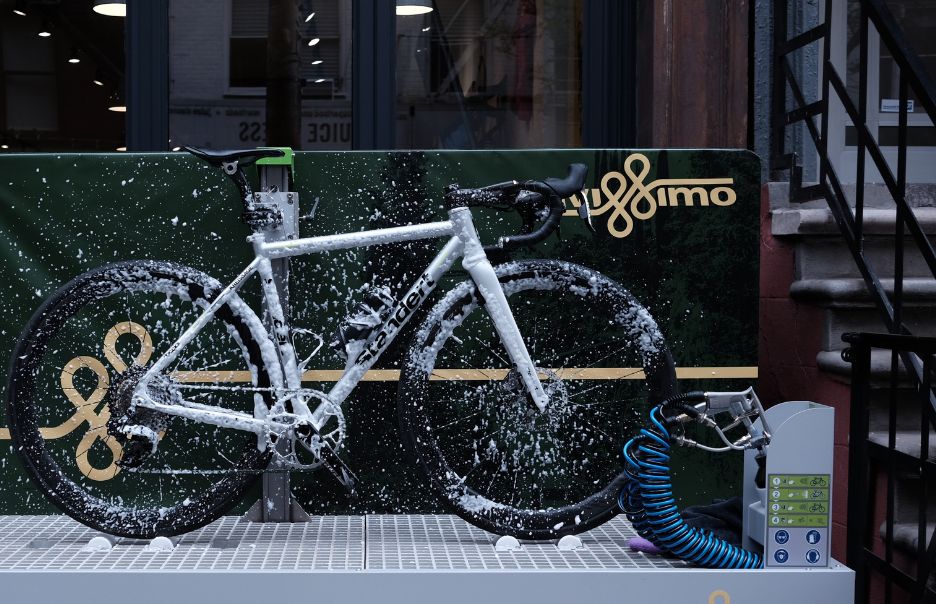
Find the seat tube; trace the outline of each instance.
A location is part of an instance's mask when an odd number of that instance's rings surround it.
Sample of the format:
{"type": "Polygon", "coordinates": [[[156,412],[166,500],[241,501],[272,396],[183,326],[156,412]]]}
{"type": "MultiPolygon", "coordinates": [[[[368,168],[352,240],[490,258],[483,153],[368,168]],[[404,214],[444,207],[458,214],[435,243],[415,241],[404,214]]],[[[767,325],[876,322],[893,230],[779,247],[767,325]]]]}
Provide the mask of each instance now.
{"type": "Polygon", "coordinates": [[[548,402],[548,398],[537,375],[536,370],[508,304],[506,296],[494,270],[484,251],[473,223],[470,208],[460,207],[450,211],[449,216],[454,228],[455,234],[464,245],[463,267],[467,270],[477,287],[488,313],[492,320],[499,337],[538,409],[544,411],[548,402]]]}

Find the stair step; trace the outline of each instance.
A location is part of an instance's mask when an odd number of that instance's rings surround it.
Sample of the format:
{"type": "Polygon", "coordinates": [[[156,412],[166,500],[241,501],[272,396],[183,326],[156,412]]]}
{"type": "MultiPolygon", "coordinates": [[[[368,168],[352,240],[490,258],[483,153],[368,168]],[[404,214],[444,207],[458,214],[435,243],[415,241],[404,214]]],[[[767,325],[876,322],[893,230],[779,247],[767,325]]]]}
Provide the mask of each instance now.
{"type": "MultiPolygon", "coordinates": [[[[918,524],[915,522],[894,522],[894,544],[895,548],[910,554],[917,554],[918,530],[918,524]]],[[[926,542],[929,543],[933,535],[936,528],[936,523],[927,523],[925,535],[926,542]]],[[[886,538],[886,523],[882,523],[879,530],[879,533],[882,539],[886,538]]]]}
{"type": "MultiPolygon", "coordinates": [[[[818,368],[836,377],[845,378],[842,380],[849,383],[851,375],[851,363],[844,361],[841,356],[841,350],[825,350],[818,353],[816,359],[818,368]]],[[[871,349],[870,374],[872,385],[887,385],[889,381],[891,368],[891,351],[879,349],[871,349]]],[[[898,365],[899,387],[909,387],[909,383],[906,379],[906,371],[902,362],[898,357],[898,365]]]]}
{"type": "MultiPolygon", "coordinates": [[[[922,407],[918,392],[908,387],[899,389],[893,392],[889,389],[881,389],[871,388],[869,404],[869,432],[885,434],[884,439],[880,444],[886,444],[886,436],[890,419],[890,407],[892,403],[895,408],[895,427],[897,432],[904,432],[918,435],[920,430],[922,407]]],[[[936,443],[936,433],[930,439],[936,443]]]]}
{"type": "MultiPolygon", "coordinates": [[[[823,209],[828,210],[828,203],[824,198],[801,203],[791,203],[789,193],[789,183],[783,182],[769,182],[768,187],[768,192],[771,210],[786,209],[823,209]]],[[[929,183],[912,183],[907,185],[906,192],[906,198],[910,206],[916,209],[930,207],[936,207],[936,185],[929,183]]],[[[864,183],[864,206],[866,210],[873,209],[893,210],[894,206],[893,198],[884,184],[864,183]]],[[[856,184],[845,184],[842,189],[850,206],[854,207],[856,184]]],[[[818,183],[804,182],[802,186],[807,187],[818,183]]]]}
{"type": "MultiPolygon", "coordinates": [[[[862,278],[853,256],[840,234],[818,237],[798,239],[795,248],[796,253],[794,269],[796,279],[854,278],[862,278]]],[[[893,237],[872,236],[864,238],[863,247],[863,256],[866,262],[881,279],[893,278],[894,273],[895,242],[893,237]]],[[[933,273],[914,243],[908,240],[904,244],[903,274],[905,278],[933,278],[933,273]]]]}
{"type": "MultiPolygon", "coordinates": [[[[839,235],[840,231],[831,211],[826,208],[815,208],[776,209],[771,212],[771,231],[774,236],[794,236],[839,235]]],[[[875,209],[867,208],[863,215],[863,231],[865,235],[876,235],[891,236],[895,233],[896,213],[895,209],[875,209]]],[[[913,209],[913,213],[924,232],[931,235],[936,234],[936,207],[918,207],[913,209]]]]}
{"type": "MultiPolygon", "coordinates": [[[[876,308],[837,308],[827,310],[823,328],[821,347],[826,350],[834,350],[844,348],[845,344],[842,340],[842,335],[846,333],[861,332],[885,332],[886,329],[879,313],[876,308]]],[[[936,315],[930,307],[917,307],[903,308],[902,321],[915,336],[936,336],[936,315]]]]}
{"type": "MultiPolygon", "coordinates": [[[[921,449],[920,434],[920,430],[899,430],[895,432],[895,449],[914,457],[919,457],[921,449]]],[[[886,447],[888,446],[889,434],[886,430],[883,431],[873,431],[869,433],[869,440],[879,445],[886,447]]],[[[932,459],[936,459],[936,433],[931,432],[928,447],[928,458],[932,459]]]]}
{"type": "MultiPolygon", "coordinates": [[[[826,279],[799,279],[791,284],[790,293],[792,298],[800,302],[831,308],[874,308],[872,300],[864,281],[858,278],[828,278],[826,279]]],[[[907,278],[903,280],[903,301],[905,307],[936,307],[936,279],[931,278],[907,278]]],[[[882,279],[880,284],[889,295],[893,295],[894,279],[882,279]]]]}

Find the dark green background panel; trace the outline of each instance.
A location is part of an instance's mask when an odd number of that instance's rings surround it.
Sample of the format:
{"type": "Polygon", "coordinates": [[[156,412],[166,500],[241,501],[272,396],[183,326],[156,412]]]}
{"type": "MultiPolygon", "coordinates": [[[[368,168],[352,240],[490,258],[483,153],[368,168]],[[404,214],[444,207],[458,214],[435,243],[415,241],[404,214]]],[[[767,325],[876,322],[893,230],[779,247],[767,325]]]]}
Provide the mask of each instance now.
{"type": "MultiPolygon", "coordinates": [[[[295,180],[303,213],[316,206],[315,220],[302,226],[303,237],[444,219],[440,191],[449,183],[478,186],[506,180],[563,176],[570,161],[588,163],[591,195],[598,234],[591,235],[576,216],[564,217],[559,236],[515,257],[556,257],[594,267],[628,287],[656,317],[680,367],[757,367],[759,160],[747,151],[546,151],[296,153],[295,180]],[[737,197],[732,205],[704,205],[697,190],[693,205],[666,206],[653,208],[653,200],[669,198],[669,187],[702,187],[705,192],[726,185],[737,197]],[[633,223],[626,238],[609,233],[608,220],[620,231],[626,223],[614,201],[633,223]],[[680,184],[687,179],[731,179],[729,184],[680,184]]],[[[185,154],[7,155],[0,158],[0,358],[8,359],[20,331],[43,299],[73,277],[99,264],[133,258],[169,259],[194,266],[227,283],[251,258],[246,226],[239,222],[240,200],[222,173],[185,154]]],[[[297,475],[294,482],[299,500],[312,512],[435,510],[435,503],[402,453],[395,418],[395,383],[362,383],[345,405],[350,434],[345,458],[362,480],[360,498],[349,502],[329,477],[317,474],[297,475]]],[[[440,245],[430,241],[303,257],[292,261],[290,304],[295,324],[329,337],[366,282],[405,287],[423,269],[440,245]]],[[[687,503],[739,492],[740,458],[693,452],[677,468],[677,490],[687,503]]],[[[28,483],[1,429],[7,425],[5,407],[0,413],[0,514],[53,512],[28,483]]],[[[516,231],[520,222],[516,215],[478,210],[475,221],[485,239],[516,231]]],[[[748,386],[752,380],[684,380],[682,388],[722,389],[748,386]]],[[[344,365],[324,348],[309,368],[338,369],[344,365]]],[[[393,367],[409,338],[406,331],[377,367],[393,367]]],[[[448,275],[449,284],[466,277],[458,264],[448,275]]],[[[255,284],[248,285],[244,298],[256,305],[255,284]]]]}

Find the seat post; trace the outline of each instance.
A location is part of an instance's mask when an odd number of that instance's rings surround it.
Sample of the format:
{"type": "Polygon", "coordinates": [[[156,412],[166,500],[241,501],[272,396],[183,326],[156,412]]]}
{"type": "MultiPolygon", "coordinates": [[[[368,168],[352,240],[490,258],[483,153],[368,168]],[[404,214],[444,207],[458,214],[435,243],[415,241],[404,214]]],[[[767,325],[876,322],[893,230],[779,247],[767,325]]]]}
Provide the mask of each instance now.
{"type": "MultiPolygon", "coordinates": [[[[298,193],[289,191],[291,172],[293,168],[293,154],[291,149],[284,149],[286,155],[281,158],[265,158],[257,161],[260,179],[260,191],[269,195],[268,199],[273,202],[284,218],[282,224],[265,232],[265,240],[270,242],[294,239],[298,236],[299,213],[298,193]]],[[[288,284],[289,276],[289,258],[271,260],[275,282],[287,323],[290,317],[288,284]]]]}

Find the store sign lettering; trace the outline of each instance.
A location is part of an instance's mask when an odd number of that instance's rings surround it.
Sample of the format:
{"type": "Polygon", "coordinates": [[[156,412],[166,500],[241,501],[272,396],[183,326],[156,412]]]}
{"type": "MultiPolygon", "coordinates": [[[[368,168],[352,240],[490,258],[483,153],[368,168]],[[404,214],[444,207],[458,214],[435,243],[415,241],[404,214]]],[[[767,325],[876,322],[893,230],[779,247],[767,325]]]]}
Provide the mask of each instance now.
{"type": "MultiPolygon", "coordinates": [[[[583,196],[590,201],[591,216],[600,216],[610,212],[607,221],[608,232],[614,237],[621,238],[627,237],[633,230],[635,220],[648,220],[656,214],[658,207],[724,207],[733,205],[737,200],[733,178],[677,179],[658,179],[645,183],[651,167],[649,159],[644,154],[634,153],[625,160],[622,173],[616,171],[608,172],[602,176],[599,187],[581,191],[583,196]]],[[[582,201],[575,196],[566,200],[567,209],[563,216],[577,216],[577,209],[582,201]]]]}

